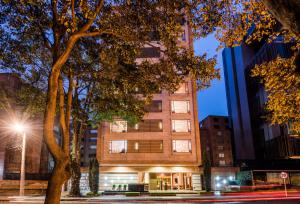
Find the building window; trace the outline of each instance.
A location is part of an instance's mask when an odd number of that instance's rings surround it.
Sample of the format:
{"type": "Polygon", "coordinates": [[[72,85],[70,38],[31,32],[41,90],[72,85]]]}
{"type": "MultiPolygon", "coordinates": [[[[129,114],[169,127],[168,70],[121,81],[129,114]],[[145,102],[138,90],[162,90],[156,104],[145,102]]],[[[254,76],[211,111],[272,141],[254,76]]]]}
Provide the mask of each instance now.
{"type": "Polygon", "coordinates": [[[127,141],[125,140],[112,140],[111,142],[110,140],[110,144],[109,151],[111,153],[126,153],[127,151],[127,141]]]}
{"type": "Polygon", "coordinates": [[[214,125],[212,126],[216,129],[220,129],[220,125],[214,125]]]}
{"type": "Polygon", "coordinates": [[[144,109],[145,109],[146,112],[162,112],[162,101],[160,100],[153,100],[150,104],[146,105],[144,109]]]}
{"type": "Polygon", "coordinates": [[[89,158],[95,158],[96,156],[96,154],[89,154],[89,158]]]}
{"type": "Polygon", "coordinates": [[[186,41],[186,34],[185,30],[183,30],[182,35],[181,37],[182,41],[186,41]]]}
{"type": "Polygon", "coordinates": [[[160,48],[156,47],[143,47],[145,48],[141,48],[140,52],[140,56],[139,54],[138,58],[159,58],[160,56],[160,48]]]}
{"type": "Polygon", "coordinates": [[[189,101],[171,101],[171,105],[172,113],[189,113],[190,111],[190,105],[189,101]]]}
{"type": "Polygon", "coordinates": [[[219,153],[219,158],[224,158],[224,153],[219,153]]]}
{"type": "Polygon", "coordinates": [[[224,146],[220,145],[218,146],[217,147],[218,150],[223,150],[224,148],[224,146]]]}
{"type": "Polygon", "coordinates": [[[115,121],[112,123],[111,124],[111,132],[127,132],[127,122],[122,120],[118,120],[120,121],[115,121]]]}
{"type": "Polygon", "coordinates": [[[162,132],[163,130],[162,120],[152,119],[148,119],[150,120],[143,120],[137,124],[136,124],[132,126],[128,126],[128,132],[162,132]]]}
{"type": "Polygon", "coordinates": [[[98,132],[98,130],[96,129],[90,130],[90,133],[93,134],[97,134],[98,132]]]}
{"type": "Polygon", "coordinates": [[[173,152],[191,152],[192,150],[191,144],[191,140],[173,140],[173,152]]]}
{"type": "Polygon", "coordinates": [[[191,125],[190,120],[172,120],[172,131],[175,132],[190,132],[191,130],[191,125]]]}
{"type": "Polygon", "coordinates": [[[97,138],[95,137],[91,137],[90,139],[89,137],[89,142],[96,142],[97,140],[97,138]]]}
{"type": "Polygon", "coordinates": [[[163,141],[161,140],[128,140],[127,143],[128,144],[127,151],[129,153],[162,153],[163,151],[163,141]]]}
{"type": "Polygon", "coordinates": [[[178,89],[173,93],[177,94],[188,93],[188,84],[189,83],[185,82],[180,84],[178,89]]]}
{"type": "Polygon", "coordinates": [[[97,149],[97,146],[95,145],[90,145],[90,149],[97,149]]]}
{"type": "Polygon", "coordinates": [[[220,160],[219,163],[220,166],[225,166],[226,164],[225,160],[220,160]]]}
{"type": "Polygon", "coordinates": [[[217,118],[213,118],[214,123],[215,122],[219,122],[219,119],[217,118]]]}
{"type": "Polygon", "coordinates": [[[134,144],[134,150],[138,151],[139,149],[139,144],[140,143],[136,142],[134,144]]]}

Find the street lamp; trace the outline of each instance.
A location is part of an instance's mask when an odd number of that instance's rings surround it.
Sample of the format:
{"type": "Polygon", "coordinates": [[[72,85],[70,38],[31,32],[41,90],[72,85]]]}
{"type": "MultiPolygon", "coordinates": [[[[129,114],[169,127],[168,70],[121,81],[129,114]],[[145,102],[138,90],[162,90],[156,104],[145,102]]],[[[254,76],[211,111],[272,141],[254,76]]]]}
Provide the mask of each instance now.
{"type": "Polygon", "coordinates": [[[27,128],[25,124],[19,123],[14,123],[11,127],[13,131],[22,135],[22,151],[21,164],[20,181],[20,190],[19,194],[20,196],[24,196],[25,182],[25,157],[26,139],[26,130],[27,128]]]}

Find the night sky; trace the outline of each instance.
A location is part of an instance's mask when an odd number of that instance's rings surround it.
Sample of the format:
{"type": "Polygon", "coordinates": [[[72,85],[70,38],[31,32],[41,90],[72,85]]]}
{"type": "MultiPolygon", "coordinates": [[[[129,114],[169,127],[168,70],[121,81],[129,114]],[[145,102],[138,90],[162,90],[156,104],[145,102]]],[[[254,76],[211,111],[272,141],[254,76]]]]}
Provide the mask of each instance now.
{"type": "Polygon", "coordinates": [[[215,39],[213,35],[211,35],[204,39],[194,41],[194,47],[196,55],[199,54],[207,53],[209,57],[212,56],[217,55],[217,66],[221,71],[221,80],[215,80],[212,82],[212,86],[207,89],[199,91],[197,95],[198,109],[199,120],[203,119],[209,115],[223,115],[227,116],[228,115],[226,99],[225,83],[224,78],[222,58],[221,54],[222,50],[216,51],[218,44],[217,40],[215,39]]]}

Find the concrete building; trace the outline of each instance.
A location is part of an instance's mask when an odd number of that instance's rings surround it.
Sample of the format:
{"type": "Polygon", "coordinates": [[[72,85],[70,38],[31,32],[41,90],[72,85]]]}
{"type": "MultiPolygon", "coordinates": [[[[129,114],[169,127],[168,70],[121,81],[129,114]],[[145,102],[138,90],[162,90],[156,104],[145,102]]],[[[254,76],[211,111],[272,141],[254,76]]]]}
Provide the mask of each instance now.
{"type": "MultiPolygon", "coordinates": [[[[130,183],[140,183],[148,185],[149,190],[201,190],[200,171],[201,160],[199,131],[197,110],[195,81],[187,77],[185,82],[181,84],[177,91],[173,93],[163,90],[159,93],[155,94],[152,102],[147,109],[148,111],[141,122],[132,126],[128,125],[126,121],[118,120],[112,123],[103,123],[98,131],[97,150],[97,158],[100,164],[100,190],[112,190],[117,186],[125,186],[130,183]]],[[[150,60],[154,63],[161,57],[158,49],[145,46],[138,61],[146,59],[150,60]]],[[[183,35],[180,42],[182,46],[192,46],[192,41],[189,28],[185,25],[183,35]]],[[[153,41],[153,45],[159,46],[159,43],[153,41]]]]}
{"type": "Polygon", "coordinates": [[[256,79],[250,76],[251,70],[256,64],[260,64],[264,62],[272,60],[278,56],[287,57],[291,56],[290,44],[284,43],[280,37],[271,43],[262,42],[256,43],[250,46],[245,44],[232,48],[225,48],[223,51],[223,61],[229,118],[232,125],[233,133],[234,155],[235,160],[243,170],[249,170],[253,171],[251,174],[254,180],[264,181],[271,180],[276,177],[279,181],[279,172],[286,171],[291,173],[290,177],[297,177],[299,170],[299,160],[293,160],[292,158],[300,154],[300,141],[289,135],[288,129],[287,125],[271,125],[263,118],[264,114],[264,105],[267,99],[267,94],[262,84],[256,79]],[[252,173],[257,171],[257,177],[252,173]]]}
{"type": "Polygon", "coordinates": [[[232,135],[228,117],[224,116],[208,116],[200,122],[200,134],[202,150],[206,152],[207,157],[210,159],[212,168],[211,170],[212,174],[211,176],[212,182],[212,189],[217,190],[221,190],[230,180],[234,180],[236,178],[236,174],[239,169],[240,168],[234,167],[233,155],[232,150],[232,135]]]}

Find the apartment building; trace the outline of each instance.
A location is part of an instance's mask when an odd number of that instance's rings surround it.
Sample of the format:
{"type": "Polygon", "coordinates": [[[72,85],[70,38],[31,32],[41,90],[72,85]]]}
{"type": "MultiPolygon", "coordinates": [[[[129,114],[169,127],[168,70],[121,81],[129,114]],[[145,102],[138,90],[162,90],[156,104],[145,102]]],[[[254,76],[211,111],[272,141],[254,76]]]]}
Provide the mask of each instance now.
{"type": "MultiPolygon", "coordinates": [[[[21,116],[21,109],[15,106],[11,100],[10,102],[11,108],[1,108],[0,111],[0,174],[0,180],[17,180],[20,178],[21,160],[21,156],[22,136],[9,129],[9,124],[12,123],[15,117],[21,116]]],[[[42,132],[40,125],[39,120],[35,121],[31,121],[30,131],[27,133],[26,140],[26,151],[25,156],[26,168],[25,166],[26,180],[47,179],[49,175],[49,168],[48,164],[49,160],[49,153],[45,144],[43,141],[42,132]]],[[[20,79],[17,74],[5,73],[0,73],[0,88],[8,97],[12,93],[21,88],[22,84],[20,79]]]]}
{"type": "MultiPolygon", "coordinates": [[[[150,190],[192,190],[201,189],[200,175],[200,171],[199,167],[201,163],[200,142],[197,110],[196,101],[196,92],[195,81],[187,77],[185,82],[181,84],[177,91],[173,93],[164,90],[154,95],[152,103],[146,107],[147,112],[142,121],[134,125],[130,125],[125,121],[121,120],[117,120],[112,123],[103,123],[98,131],[97,150],[97,158],[100,164],[100,190],[111,190],[118,186],[125,186],[131,183],[147,184],[150,190]]],[[[146,47],[142,50],[142,54],[138,60],[151,59],[154,63],[160,56],[159,50],[152,47],[146,47]]],[[[186,25],[180,43],[184,46],[192,46],[192,40],[190,36],[188,27],[186,25]]]]}
{"type": "Polygon", "coordinates": [[[239,169],[240,168],[234,167],[233,155],[232,140],[232,134],[229,120],[227,116],[208,116],[200,122],[200,135],[201,141],[202,151],[205,151],[207,155],[211,162],[211,171],[212,173],[211,177],[212,185],[212,189],[217,190],[223,189],[225,185],[232,180],[236,178],[235,176],[239,169]]]}

